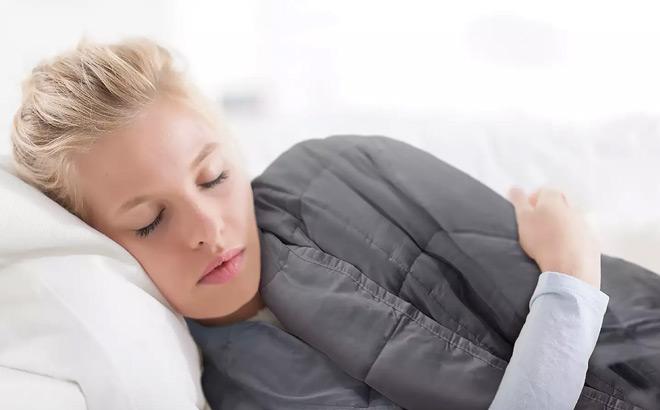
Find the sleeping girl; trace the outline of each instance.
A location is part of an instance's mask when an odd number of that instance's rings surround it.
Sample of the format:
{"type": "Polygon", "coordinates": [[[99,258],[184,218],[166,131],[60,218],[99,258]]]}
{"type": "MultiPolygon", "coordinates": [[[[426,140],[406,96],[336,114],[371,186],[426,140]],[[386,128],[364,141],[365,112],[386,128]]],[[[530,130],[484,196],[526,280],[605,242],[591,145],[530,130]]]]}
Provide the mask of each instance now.
{"type": "Polygon", "coordinates": [[[169,51],[149,40],[137,39],[111,45],[85,43],[34,68],[24,85],[24,97],[12,124],[13,156],[18,175],[132,254],[171,304],[186,319],[204,358],[203,389],[212,409],[555,409],[660,409],[660,278],[634,264],[600,255],[597,242],[580,211],[560,191],[545,187],[531,194],[513,188],[508,201],[475,180],[425,152],[386,137],[339,136],[300,143],[279,157],[263,174],[251,182],[234,138],[210,102],[176,69],[169,51]]]}

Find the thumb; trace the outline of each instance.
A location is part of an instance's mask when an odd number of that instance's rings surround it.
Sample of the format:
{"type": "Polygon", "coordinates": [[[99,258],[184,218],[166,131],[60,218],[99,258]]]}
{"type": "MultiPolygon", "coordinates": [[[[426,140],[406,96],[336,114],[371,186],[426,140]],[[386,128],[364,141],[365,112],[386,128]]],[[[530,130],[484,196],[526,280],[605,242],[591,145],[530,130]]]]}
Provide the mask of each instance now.
{"type": "Polygon", "coordinates": [[[509,192],[509,199],[516,209],[516,213],[520,213],[524,211],[532,210],[532,206],[527,196],[523,190],[519,187],[512,187],[509,192]]]}

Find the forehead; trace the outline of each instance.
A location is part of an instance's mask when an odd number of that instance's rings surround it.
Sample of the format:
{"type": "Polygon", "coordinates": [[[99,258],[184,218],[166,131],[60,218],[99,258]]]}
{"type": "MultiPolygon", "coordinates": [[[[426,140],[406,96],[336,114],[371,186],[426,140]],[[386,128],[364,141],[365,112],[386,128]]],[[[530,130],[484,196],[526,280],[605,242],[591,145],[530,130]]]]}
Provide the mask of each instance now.
{"type": "Polygon", "coordinates": [[[216,139],[218,137],[203,120],[201,116],[190,110],[166,103],[158,103],[152,107],[127,128],[101,138],[93,149],[102,157],[104,153],[123,154],[118,158],[111,155],[105,155],[120,160],[129,158],[147,160],[151,159],[147,154],[152,151],[163,155],[159,161],[168,160],[174,162],[196,155],[199,146],[216,139]]]}
{"type": "Polygon", "coordinates": [[[101,137],[94,145],[90,151],[77,159],[78,181],[86,202],[92,208],[115,203],[131,195],[140,195],[149,194],[144,190],[157,189],[188,175],[191,163],[203,147],[210,142],[222,143],[220,136],[210,128],[201,116],[187,109],[161,102],[153,105],[127,128],[101,137]]]}
{"type": "Polygon", "coordinates": [[[130,126],[124,129],[100,138],[93,148],[91,154],[104,162],[115,161],[128,166],[144,164],[156,159],[160,165],[174,165],[183,161],[190,161],[197,153],[200,147],[211,141],[219,141],[218,135],[210,129],[201,116],[188,109],[166,103],[158,103],[151,107],[130,126]],[[162,163],[167,160],[167,164],[162,163]]]}

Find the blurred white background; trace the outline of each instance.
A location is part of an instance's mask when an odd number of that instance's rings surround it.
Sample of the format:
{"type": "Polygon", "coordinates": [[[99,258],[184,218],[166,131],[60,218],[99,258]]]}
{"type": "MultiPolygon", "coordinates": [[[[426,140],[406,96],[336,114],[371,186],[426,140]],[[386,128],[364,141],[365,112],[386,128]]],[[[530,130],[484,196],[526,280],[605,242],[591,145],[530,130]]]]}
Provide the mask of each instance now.
{"type": "Polygon", "coordinates": [[[206,94],[224,108],[227,119],[246,151],[252,173],[256,175],[277,155],[296,141],[339,133],[384,134],[410,142],[463,169],[502,194],[514,183],[530,189],[549,182],[562,188],[585,209],[602,236],[607,251],[660,271],[660,180],[660,4],[656,1],[550,1],[328,0],[306,1],[282,0],[201,1],[190,0],[94,1],[72,0],[3,0],[0,4],[0,56],[0,126],[0,153],[8,153],[10,121],[20,102],[20,81],[39,60],[75,46],[82,36],[105,42],[137,35],[151,36],[176,51],[187,64],[189,73],[206,94]]]}

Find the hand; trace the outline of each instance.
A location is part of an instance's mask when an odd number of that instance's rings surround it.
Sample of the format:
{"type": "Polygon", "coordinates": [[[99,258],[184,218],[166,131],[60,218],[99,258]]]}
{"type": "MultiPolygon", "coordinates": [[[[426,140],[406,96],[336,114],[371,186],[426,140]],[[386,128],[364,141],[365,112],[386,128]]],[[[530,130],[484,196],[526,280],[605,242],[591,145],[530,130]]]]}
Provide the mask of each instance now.
{"type": "Polygon", "coordinates": [[[581,211],[569,203],[562,191],[550,188],[542,188],[530,196],[526,195],[522,189],[515,187],[509,191],[509,198],[515,208],[521,246],[528,255],[535,260],[543,272],[550,271],[566,274],[577,278],[599,289],[601,277],[600,254],[599,244],[594,234],[589,227],[581,211]]]}

